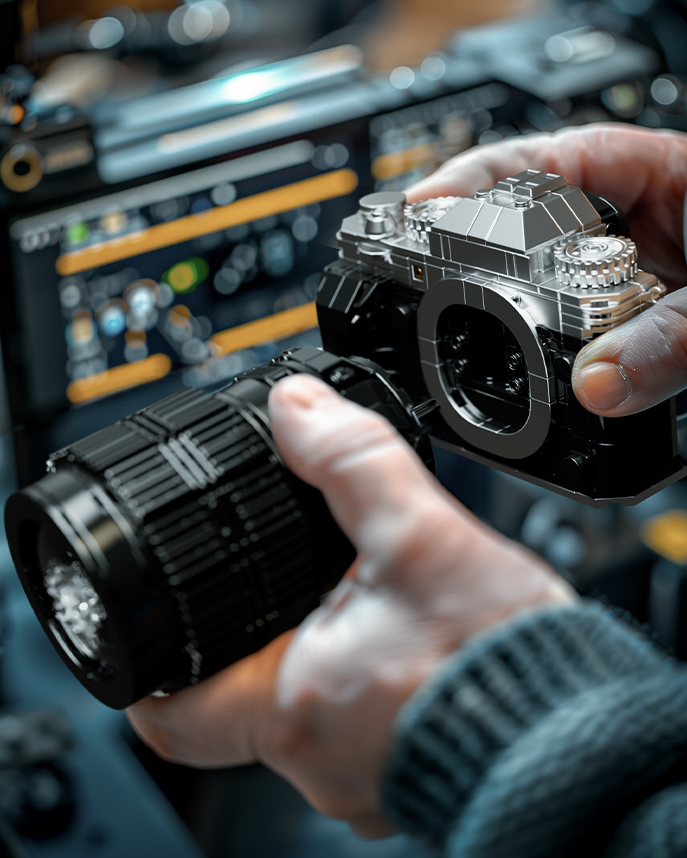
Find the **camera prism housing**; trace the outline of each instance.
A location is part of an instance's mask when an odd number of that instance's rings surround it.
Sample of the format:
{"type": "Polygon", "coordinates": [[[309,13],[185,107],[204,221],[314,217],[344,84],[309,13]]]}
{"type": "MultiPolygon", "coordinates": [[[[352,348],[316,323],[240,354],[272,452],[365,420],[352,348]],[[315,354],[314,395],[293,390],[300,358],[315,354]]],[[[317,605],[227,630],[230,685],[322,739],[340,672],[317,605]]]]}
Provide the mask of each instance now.
{"type": "Polygon", "coordinates": [[[606,419],[589,413],[574,397],[570,375],[576,354],[588,342],[653,305],[667,291],[655,276],[637,268],[637,252],[623,214],[611,203],[570,185],[562,176],[531,170],[523,171],[469,197],[438,198],[408,205],[402,193],[378,193],[361,198],[359,212],[345,219],[339,233],[340,259],[326,268],[316,300],[324,347],[333,353],[362,355],[383,365],[417,402],[433,398],[440,407],[430,416],[432,441],[437,445],[596,507],[615,501],[633,505],[687,474],[678,452],[675,402],[673,398],[633,416],[606,419]]]}

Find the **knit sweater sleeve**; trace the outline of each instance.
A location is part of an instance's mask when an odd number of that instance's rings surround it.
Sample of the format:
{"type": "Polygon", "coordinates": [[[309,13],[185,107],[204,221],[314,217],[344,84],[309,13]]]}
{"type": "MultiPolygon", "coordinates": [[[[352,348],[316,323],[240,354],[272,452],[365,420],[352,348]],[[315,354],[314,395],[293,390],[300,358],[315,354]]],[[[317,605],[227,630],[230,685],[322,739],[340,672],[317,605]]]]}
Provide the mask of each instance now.
{"type": "Polygon", "coordinates": [[[654,836],[684,845],[687,840],[687,813],[670,816],[670,810],[687,794],[687,729],[687,666],[676,664],[625,623],[594,603],[531,613],[462,648],[445,663],[434,678],[407,703],[397,719],[395,744],[390,756],[383,786],[386,813],[403,829],[445,850],[454,858],[533,858],[570,855],[601,856],[605,858],[672,858],[686,851],[640,851],[654,836]],[[658,829],[671,817],[671,835],[658,829]]]}

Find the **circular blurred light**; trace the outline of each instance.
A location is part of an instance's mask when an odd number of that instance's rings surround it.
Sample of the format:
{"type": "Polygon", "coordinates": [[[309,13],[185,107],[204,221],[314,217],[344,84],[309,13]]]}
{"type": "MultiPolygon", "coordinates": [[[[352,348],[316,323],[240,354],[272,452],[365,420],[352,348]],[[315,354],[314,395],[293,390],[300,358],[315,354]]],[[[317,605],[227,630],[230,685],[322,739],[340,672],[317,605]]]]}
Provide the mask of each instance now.
{"type": "Polygon", "coordinates": [[[181,204],[186,202],[186,200],[181,201],[177,199],[169,199],[151,206],[151,213],[156,220],[163,221],[167,221],[172,220],[181,215],[186,208],[181,204]]]}
{"type": "Polygon", "coordinates": [[[93,49],[103,50],[112,47],[120,42],[125,34],[124,25],[116,18],[108,16],[94,21],[88,32],[88,41],[93,49]]]}
{"type": "Polygon", "coordinates": [[[78,306],[82,299],[81,292],[77,285],[72,283],[65,286],[60,293],[60,300],[64,308],[70,310],[78,306]]]}
{"type": "Polygon", "coordinates": [[[234,249],[231,254],[230,258],[232,266],[236,268],[239,272],[247,272],[255,265],[258,253],[257,248],[251,244],[239,244],[234,249]]]}
{"type": "Polygon", "coordinates": [[[657,77],[652,83],[650,89],[650,93],[653,99],[658,103],[665,106],[673,104],[678,98],[679,94],[678,88],[672,80],[666,77],[657,77]]]}
{"type": "Polygon", "coordinates": [[[329,165],[333,168],[339,168],[344,166],[349,160],[349,151],[347,147],[340,143],[335,143],[328,147],[327,148],[326,159],[329,165]]]}
{"type": "Polygon", "coordinates": [[[146,286],[139,286],[131,290],[127,295],[127,299],[131,312],[137,316],[147,316],[155,307],[155,298],[153,290],[146,286]]]}
{"type": "Polygon", "coordinates": [[[562,35],[554,35],[547,39],[544,46],[544,50],[547,55],[552,61],[560,63],[569,61],[574,56],[574,48],[570,40],[562,35]]]}
{"type": "Polygon", "coordinates": [[[84,222],[75,222],[70,224],[66,227],[64,236],[67,244],[72,245],[77,245],[82,243],[89,237],[89,230],[88,225],[84,222]]]}
{"type": "Polygon", "coordinates": [[[584,537],[575,526],[562,524],[549,535],[544,547],[544,555],[553,565],[559,568],[572,569],[580,565],[584,560],[587,554],[587,547],[584,537]]]}
{"type": "Polygon", "coordinates": [[[340,143],[336,143],[329,145],[323,145],[316,148],[312,158],[312,163],[318,170],[335,169],[342,167],[348,162],[350,156],[348,148],[340,143]]]}
{"type": "Polygon", "coordinates": [[[406,66],[401,66],[394,69],[390,74],[390,83],[396,88],[401,90],[409,88],[414,83],[415,75],[412,69],[406,66]]]}
{"type": "Polygon", "coordinates": [[[632,118],[636,116],[642,108],[643,102],[643,91],[639,84],[631,84],[626,83],[615,85],[602,92],[602,102],[617,115],[622,118],[632,118]]]}
{"type": "Polygon", "coordinates": [[[302,215],[295,220],[291,227],[294,238],[301,243],[307,243],[311,241],[317,236],[319,227],[317,221],[313,218],[307,215],[302,215]]]}
{"type": "Polygon", "coordinates": [[[212,209],[212,203],[206,197],[201,197],[194,200],[191,204],[190,209],[191,213],[195,214],[199,214],[206,211],[212,209]]]}
{"type": "Polygon", "coordinates": [[[168,23],[168,31],[173,40],[181,45],[191,45],[207,40],[214,40],[221,37],[228,29],[230,21],[230,14],[224,5],[216,0],[201,0],[189,6],[183,6],[175,10],[170,16],[168,23]]]}
{"type": "Polygon", "coordinates": [[[98,320],[101,331],[107,336],[114,337],[120,334],[126,328],[126,317],[123,307],[118,303],[113,303],[108,305],[100,312],[98,320]]]}
{"type": "Polygon", "coordinates": [[[182,357],[187,361],[195,363],[204,360],[208,355],[208,349],[206,344],[197,337],[191,337],[183,343],[182,348],[181,346],[182,357]]]}
{"type": "Polygon", "coordinates": [[[260,251],[264,268],[269,275],[275,277],[282,277],[289,273],[293,267],[294,261],[294,250],[291,235],[283,230],[275,230],[266,234],[261,242],[260,251]]]}
{"type": "Polygon", "coordinates": [[[157,306],[162,308],[167,307],[174,301],[174,293],[170,286],[166,283],[162,282],[158,285],[157,300],[156,302],[157,306]]]}
{"type": "Polygon", "coordinates": [[[185,305],[179,304],[171,308],[168,315],[169,322],[176,327],[181,328],[187,327],[192,314],[189,308],[185,305]]]}
{"type": "Polygon", "coordinates": [[[432,81],[440,80],[446,74],[446,65],[443,59],[437,56],[429,56],[421,63],[421,72],[423,76],[432,81]]]}
{"type": "Polygon", "coordinates": [[[610,33],[588,26],[577,28],[577,29],[549,37],[544,44],[544,52],[553,62],[562,63],[572,61],[577,64],[592,62],[609,56],[615,51],[616,41],[610,33]]]}
{"type": "Polygon", "coordinates": [[[92,317],[89,312],[83,312],[75,315],[68,329],[68,338],[74,345],[82,345],[90,342],[94,335],[94,329],[92,317]]]}
{"type": "Polygon", "coordinates": [[[211,335],[213,331],[213,325],[209,318],[205,316],[196,316],[194,321],[197,335],[201,340],[207,340],[211,335]]]}
{"type": "Polygon", "coordinates": [[[100,226],[103,231],[109,234],[120,232],[126,226],[127,220],[127,216],[125,212],[119,211],[114,211],[103,215],[100,219],[100,226]]]}
{"type": "Polygon", "coordinates": [[[209,271],[208,263],[202,258],[196,257],[178,263],[170,268],[163,276],[163,279],[172,289],[176,293],[192,291],[198,284],[207,278],[209,271]]]}
{"type": "Polygon", "coordinates": [[[141,332],[127,332],[126,339],[126,345],[124,351],[124,356],[126,361],[132,363],[145,359],[148,355],[148,349],[145,335],[141,332]]]}
{"type": "Polygon", "coordinates": [[[184,6],[176,9],[170,16],[168,23],[168,31],[173,40],[181,45],[189,45],[197,43],[205,39],[211,33],[213,23],[211,13],[198,4],[192,7],[184,6]]]}
{"type": "Polygon", "coordinates": [[[478,141],[478,145],[483,145],[500,141],[502,139],[502,135],[497,131],[492,129],[488,129],[480,134],[478,141]]]}
{"type": "Polygon", "coordinates": [[[216,291],[223,295],[230,295],[237,291],[242,282],[242,276],[235,268],[226,267],[219,270],[215,275],[213,281],[216,291]]]}
{"type": "Polygon", "coordinates": [[[236,199],[236,189],[234,185],[227,183],[217,185],[213,188],[210,194],[213,203],[218,206],[228,205],[236,199]]]}
{"type": "Polygon", "coordinates": [[[649,108],[644,108],[639,114],[636,121],[639,125],[651,128],[661,128],[661,119],[655,111],[649,108]]]}

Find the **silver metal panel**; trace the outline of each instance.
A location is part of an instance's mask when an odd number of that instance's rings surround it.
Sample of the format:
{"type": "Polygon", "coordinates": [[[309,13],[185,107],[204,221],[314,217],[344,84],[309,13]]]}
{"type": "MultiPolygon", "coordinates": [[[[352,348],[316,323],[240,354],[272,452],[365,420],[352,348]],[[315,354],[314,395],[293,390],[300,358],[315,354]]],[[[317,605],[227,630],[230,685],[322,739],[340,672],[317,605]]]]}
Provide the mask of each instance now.
{"type": "Polygon", "coordinates": [[[578,230],[582,227],[582,223],[576,216],[568,204],[563,196],[552,194],[541,200],[541,203],[546,206],[548,213],[554,220],[563,233],[567,233],[578,230]]]}
{"type": "Polygon", "coordinates": [[[582,191],[578,188],[573,187],[569,187],[558,192],[560,195],[570,207],[576,217],[581,222],[583,229],[588,229],[602,224],[599,214],[582,191]]]}
{"type": "Polygon", "coordinates": [[[450,241],[452,261],[468,267],[479,269],[489,273],[495,273],[507,276],[508,272],[507,260],[505,251],[482,244],[476,244],[457,238],[451,238],[450,241]]]}
{"type": "Polygon", "coordinates": [[[474,220],[469,230],[469,236],[470,240],[479,241],[486,241],[489,237],[492,229],[499,216],[504,210],[500,207],[485,202],[474,220]]]}
{"type": "Polygon", "coordinates": [[[523,252],[527,249],[526,246],[524,224],[521,212],[512,208],[502,208],[501,215],[494,225],[489,238],[489,243],[502,248],[523,252]]]}
{"type": "Polygon", "coordinates": [[[442,236],[436,233],[432,230],[428,231],[429,250],[432,255],[438,258],[444,258],[445,256],[442,247],[442,236]]]}
{"type": "Polygon", "coordinates": [[[465,237],[469,234],[469,231],[483,204],[482,202],[471,198],[463,198],[448,212],[440,218],[436,220],[432,226],[432,232],[444,233],[450,235],[455,235],[465,237]]]}
{"type": "Polygon", "coordinates": [[[468,306],[482,310],[484,309],[484,301],[483,288],[481,284],[467,279],[464,283],[464,303],[468,306]]]}
{"type": "Polygon", "coordinates": [[[563,232],[549,214],[544,206],[534,202],[530,207],[524,211],[523,223],[525,240],[525,251],[530,251],[546,243],[563,237],[563,232]]]}
{"type": "Polygon", "coordinates": [[[512,176],[508,181],[514,183],[513,191],[516,195],[531,199],[537,199],[544,195],[567,185],[566,179],[558,174],[549,174],[533,169],[528,169],[512,176]]]}

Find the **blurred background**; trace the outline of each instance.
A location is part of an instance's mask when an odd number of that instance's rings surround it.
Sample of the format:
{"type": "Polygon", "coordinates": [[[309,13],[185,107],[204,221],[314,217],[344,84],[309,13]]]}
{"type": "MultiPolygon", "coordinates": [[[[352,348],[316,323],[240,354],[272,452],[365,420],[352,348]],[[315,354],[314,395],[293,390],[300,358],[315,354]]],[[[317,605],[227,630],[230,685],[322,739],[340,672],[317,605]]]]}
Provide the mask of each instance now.
{"type": "MultiPolygon", "coordinates": [[[[2,497],[42,475],[47,454],[187,385],[213,390],[289,347],[320,343],[313,304],[322,268],[336,257],[336,230],[364,193],[405,188],[457,152],[512,136],[608,119],[687,131],[687,8],[681,0],[594,0],[560,5],[540,0],[150,0],[112,7],[107,0],[0,0],[0,247],[4,275],[0,302],[0,490],[2,497]]],[[[346,826],[313,813],[287,784],[260,767],[204,773],[160,762],[138,742],[122,717],[89,697],[54,653],[20,590],[3,540],[0,544],[0,855],[54,858],[108,857],[238,858],[420,858],[423,848],[401,836],[375,843],[359,841],[346,826]]],[[[438,472],[444,483],[482,518],[541,553],[583,591],[626,608],[678,653],[687,652],[683,622],[687,492],[679,483],[634,508],[591,509],[437,450],[438,472]]]]}

